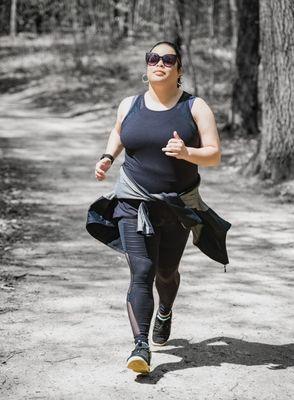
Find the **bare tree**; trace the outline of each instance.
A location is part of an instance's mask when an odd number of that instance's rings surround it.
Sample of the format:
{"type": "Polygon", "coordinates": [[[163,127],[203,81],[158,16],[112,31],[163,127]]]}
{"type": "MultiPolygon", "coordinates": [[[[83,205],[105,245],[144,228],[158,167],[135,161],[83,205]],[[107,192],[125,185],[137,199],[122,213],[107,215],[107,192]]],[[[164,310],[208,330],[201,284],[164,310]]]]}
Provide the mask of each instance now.
{"type": "Polygon", "coordinates": [[[231,41],[232,49],[234,52],[237,46],[237,33],[238,35],[237,28],[237,13],[236,0],[229,0],[229,6],[230,10],[229,13],[231,17],[231,26],[232,32],[231,41]]]}
{"type": "Polygon", "coordinates": [[[258,1],[249,1],[237,0],[238,32],[236,55],[236,71],[232,97],[232,117],[231,132],[235,133],[237,132],[241,135],[257,135],[258,131],[258,123],[257,119],[258,111],[257,86],[259,57],[258,51],[259,35],[259,10],[258,1]]]}
{"type": "Polygon", "coordinates": [[[208,3],[209,26],[209,45],[208,50],[210,57],[210,62],[211,66],[209,70],[208,92],[211,99],[213,98],[214,84],[214,56],[215,34],[215,23],[214,25],[215,20],[214,16],[215,12],[215,8],[216,4],[215,0],[210,0],[208,3]]]}
{"type": "Polygon", "coordinates": [[[268,178],[277,183],[286,179],[294,178],[294,120],[293,116],[294,104],[294,48],[293,44],[294,32],[294,4],[292,0],[284,0],[280,2],[273,0],[260,1],[260,45],[261,61],[259,77],[260,97],[262,111],[261,116],[261,135],[257,151],[244,172],[258,174],[263,180],[268,178]]]}
{"type": "Polygon", "coordinates": [[[16,35],[16,18],[17,0],[11,0],[10,17],[10,35],[13,39],[16,35]]]}
{"type": "Polygon", "coordinates": [[[232,9],[233,5],[230,0],[213,0],[212,10],[213,12],[213,27],[214,35],[217,40],[218,45],[228,45],[231,43],[233,35],[233,22],[234,22],[232,13],[232,9]]]}
{"type": "Polygon", "coordinates": [[[176,43],[181,50],[183,67],[183,73],[185,76],[185,83],[192,92],[197,93],[196,74],[191,49],[192,36],[191,27],[191,16],[193,16],[193,9],[192,4],[187,4],[187,1],[183,0],[169,0],[164,3],[164,16],[163,20],[164,24],[164,35],[170,40],[176,43]],[[170,23],[170,21],[175,21],[175,23],[170,23]]]}

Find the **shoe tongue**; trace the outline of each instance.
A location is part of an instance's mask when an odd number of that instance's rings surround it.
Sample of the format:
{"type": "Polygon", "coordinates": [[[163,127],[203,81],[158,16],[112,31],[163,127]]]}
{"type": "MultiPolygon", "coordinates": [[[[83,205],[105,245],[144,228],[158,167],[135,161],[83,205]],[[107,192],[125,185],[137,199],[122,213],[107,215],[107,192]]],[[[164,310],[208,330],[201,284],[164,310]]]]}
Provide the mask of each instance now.
{"type": "Polygon", "coordinates": [[[149,347],[149,345],[145,342],[139,340],[138,343],[138,345],[142,347],[147,347],[145,346],[149,347]]]}

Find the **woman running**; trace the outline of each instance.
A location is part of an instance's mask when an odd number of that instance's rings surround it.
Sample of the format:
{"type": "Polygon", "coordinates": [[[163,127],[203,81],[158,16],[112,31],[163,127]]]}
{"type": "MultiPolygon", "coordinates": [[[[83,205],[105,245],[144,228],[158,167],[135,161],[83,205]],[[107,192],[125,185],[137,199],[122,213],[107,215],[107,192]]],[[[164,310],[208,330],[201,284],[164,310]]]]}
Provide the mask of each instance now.
{"type": "MultiPolygon", "coordinates": [[[[100,181],[104,179],[115,158],[125,149],[125,159],[123,165],[125,176],[152,194],[169,193],[182,193],[200,184],[199,166],[218,166],[221,158],[220,141],[213,112],[204,100],[181,90],[182,63],[180,51],[174,43],[162,41],[155,44],[146,55],[147,73],[148,90],[141,94],[124,98],[119,105],[116,124],[110,135],[105,153],[101,157],[95,168],[95,177],[100,181]]],[[[180,284],[179,266],[191,229],[186,229],[168,205],[163,201],[146,201],[147,213],[154,229],[153,235],[142,235],[138,230],[138,209],[143,199],[126,197],[119,198],[112,217],[117,221],[120,236],[130,270],[130,284],[127,295],[127,310],[134,338],[135,347],[127,360],[127,367],[137,372],[150,373],[151,353],[148,340],[150,326],[154,310],[153,285],[154,279],[159,298],[159,304],[156,314],[151,343],[160,346],[164,345],[170,337],[172,317],[172,309],[180,284]]]]}

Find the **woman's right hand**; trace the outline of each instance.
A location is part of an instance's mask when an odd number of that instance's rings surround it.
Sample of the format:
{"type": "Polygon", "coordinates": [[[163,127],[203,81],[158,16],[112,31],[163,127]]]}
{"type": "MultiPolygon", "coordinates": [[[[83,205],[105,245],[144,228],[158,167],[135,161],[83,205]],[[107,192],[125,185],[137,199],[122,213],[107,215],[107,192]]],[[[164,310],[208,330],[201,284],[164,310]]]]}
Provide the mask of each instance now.
{"type": "Polygon", "coordinates": [[[106,177],[106,173],[111,166],[111,161],[109,158],[105,157],[104,158],[100,160],[96,163],[95,170],[95,175],[96,179],[100,181],[105,179],[106,177]]]}

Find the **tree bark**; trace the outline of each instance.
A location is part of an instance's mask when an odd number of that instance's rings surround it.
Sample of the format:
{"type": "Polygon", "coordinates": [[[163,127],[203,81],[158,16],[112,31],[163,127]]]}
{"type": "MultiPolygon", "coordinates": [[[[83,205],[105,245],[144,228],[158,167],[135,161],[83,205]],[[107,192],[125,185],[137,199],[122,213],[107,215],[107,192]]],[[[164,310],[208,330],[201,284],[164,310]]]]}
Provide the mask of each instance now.
{"type": "Polygon", "coordinates": [[[16,35],[16,14],[17,0],[11,0],[10,17],[10,35],[13,39],[16,35]]]}
{"type": "Polygon", "coordinates": [[[196,73],[191,52],[191,44],[192,40],[191,31],[191,17],[189,14],[193,13],[193,7],[184,0],[170,0],[164,3],[164,22],[165,20],[164,29],[165,35],[168,39],[167,40],[174,42],[181,49],[182,61],[182,68],[185,85],[188,91],[195,93],[197,93],[196,73]],[[169,21],[175,21],[172,25],[169,21]]]}
{"type": "Polygon", "coordinates": [[[177,0],[166,0],[164,3],[164,19],[163,17],[164,25],[163,23],[164,34],[163,36],[169,41],[175,42],[177,40],[178,36],[178,30],[176,21],[177,9],[177,0]],[[171,24],[170,21],[174,21],[171,24]]]}
{"type": "Polygon", "coordinates": [[[207,89],[210,101],[212,101],[214,93],[215,76],[214,75],[214,57],[215,35],[215,28],[214,24],[215,20],[214,18],[215,10],[215,0],[209,0],[208,4],[209,26],[209,44],[208,51],[210,58],[210,67],[209,71],[207,71],[209,74],[209,83],[207,87],[207,89]]]}
{"type": "Polygon", "coordinates": [[[237,28],[237,13],[236,0],[229,0],[230,11],[231,21],[232,34],[231,39],[231,45],[234,53],[237,47],[237,33],[238,35],[237,28]]]}
{"type": "Polygon", "coordinates": [[[218,45],[225,46],[230,44],[232,39],[233,33],[233,21],[231,11],[231,4],[230,0],[214,0],[213,9],[213,18],[214,36],[217,40],[218,45]]]}
{"type": "Polygon", "coordinates": [[[232,100],[232,116],[231,133],[237,133],[243,136],[254,136],[258,134],[258,108],[257,85],[259,57],[258,51],[259,35],[259,10],[258,1],[249,1],[237,0],[237,6],[238,28],[238,38],[236,54],[236,79],[233,87],[232,100]]]}
{"type": "Polygon", "coordinates": [[[118,6],[119,4],[119,0],[114,0],[110,3],[112,8],[111,28],[111,38],[110,42],[112,46],[113,47],[117,47],[119,44],[120,31],[119,28],[119,10],[118,6]]]}
{"type": "Polygon", "coordinates": [[[261,135],[257,153],[245,170],[253,170],[253,174],[257,174],[263,179],[271,179],[275,184],[283,180],[294,178],[294,120],[293,116],[294,104],[294,48],[293,44],[294,32],[294,4],[292,0],[284,0],[280,2],[274,0],[260,1],[260,46],[261,60],[259,80],[261,107],[261,135]]]}

